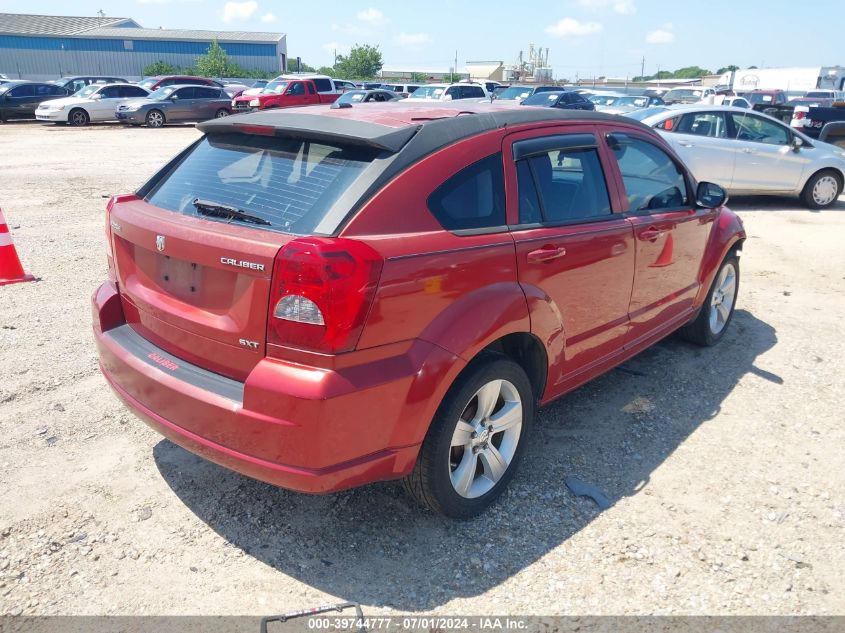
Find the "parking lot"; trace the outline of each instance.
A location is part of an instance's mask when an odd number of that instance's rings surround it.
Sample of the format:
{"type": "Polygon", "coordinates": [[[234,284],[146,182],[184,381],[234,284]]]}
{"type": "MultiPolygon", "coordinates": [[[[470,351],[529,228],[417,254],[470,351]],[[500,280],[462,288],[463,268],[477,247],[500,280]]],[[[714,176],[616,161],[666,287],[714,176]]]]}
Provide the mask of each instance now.
{"type": "Polygon", "coordinates": [[[717,347],[702,350],[672,336],[631,361],[542,410],[521,469],[500,504],[474,521],[456,522],[418,510],[395,483],[380,484],[317,498],[280,490],[217,467],[164,440],[122,407],[99,372],[90,327],[89,296],[106,277],[104,208],[108,195],[132,191],[199,134],[190,126],[130,130],[110,124],[79,129],[22,122],[0,126],[0,200],[23,263],[40,281],[0,288],[0,496],[0,614],[264,614],[285,612],[337,600],[360,601],[365,613],[404,612],[544,614],[833,614],[845,611],[845,462],[842,458],[845,400],[845,249],[845,197],[825,212],[811,212],[791,198],[743,198],[728,203],[741,215],[747,229],[738,306],[731,330],[717,347]],[[570,476],[601,488],[614,504],[602,512],[591,499],[574,496],[563,483],[570,476]]]}

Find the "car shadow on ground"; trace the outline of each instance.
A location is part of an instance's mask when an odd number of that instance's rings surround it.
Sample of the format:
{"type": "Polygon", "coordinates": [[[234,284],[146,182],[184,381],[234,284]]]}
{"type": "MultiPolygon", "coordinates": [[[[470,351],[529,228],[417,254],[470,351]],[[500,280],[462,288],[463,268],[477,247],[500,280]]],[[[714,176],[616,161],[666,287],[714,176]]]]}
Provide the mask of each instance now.
{"type": "Polygon", "coordinates": [[[741,212],[757,211],[762,212],[785,211],[806,211],[814,213],[845,212],[845,196],[842,196],[828,208],[821,210],[808,208],[802,201],[795,197],[763,196],[736,196],[729,199],[727,206],[734,211],[741,212]]]}
{"type": "Polygon", "coordinates": [[[323,497],[295,494],[241,476],[207,462],[164,439],[154,447],[154,457],[161,474],[182,502],[220,536],[249,555],[283,573],[338,598],[405,611],[431,610],[455,598],[477,596],[516,574],[589,524],[601,512],[589,499],[573,497],[563,482],[570,475],[599,487],[613,503],[646,489],[651,474],[688,436],[714,416],[740,379],[750,373],[779,385],[783,382],[778,376],[755,367],[755,360],[778,342],[774,328],[748,312],[738,309],[727,335],[716,348],[702,349],[673,336],[540,411],[521,470],[502,499],[487,513],[466,523],[448,520],[417,508],[396,482],[382,483],[323,497]]]}

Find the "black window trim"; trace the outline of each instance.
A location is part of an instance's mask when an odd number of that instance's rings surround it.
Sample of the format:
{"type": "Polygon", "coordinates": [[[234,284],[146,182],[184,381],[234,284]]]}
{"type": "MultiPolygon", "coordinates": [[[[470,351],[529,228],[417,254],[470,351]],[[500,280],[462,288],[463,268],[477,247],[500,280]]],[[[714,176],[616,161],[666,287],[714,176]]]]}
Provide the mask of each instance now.
{"type": "Polygon", "coordinates": [[[556,150],[562,150],[598,148],[596,134],[588,132],[580,132],[569,134],[559,134],[552,136],[541,136],[514,142],[512,148],[512,154],[514,162],[556,150]]]}
{"type": "MultiPolygon", "coordinates": [[[[628,137],[648,143],[661,150],[673,163],[682,174],[687,190],[687,204],[681,206],[656,209],[627,210],[618,215],[626,218],[637,217],[693,210],[700,208],[692,194],[695,190],[695,181],[690,173],[683,164],[679,162],[671,152],[667,152],[666,149],[644,135],[631,133],[627,132],[609,132],[605,134],[605,141],[613,155],[613,146],[610,140],[615,137],[628,137]]],[[[621,198],[630,206],[630,202],[627,199],[627,192],[624,188],[624,179],[614,154],[613,159],[623,187],[621,198]]]]}

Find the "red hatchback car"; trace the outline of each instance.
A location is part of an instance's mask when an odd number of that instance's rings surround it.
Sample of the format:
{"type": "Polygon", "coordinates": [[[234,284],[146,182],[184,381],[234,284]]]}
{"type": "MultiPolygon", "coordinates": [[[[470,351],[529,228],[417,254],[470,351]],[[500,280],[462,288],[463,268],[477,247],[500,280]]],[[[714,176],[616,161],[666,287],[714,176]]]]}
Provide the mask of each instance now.
{"type": "Polygon", "coordinates": [[[678,329],[695,342],[711,346],[725,334],[736,300],[739,278],[738,252],[745,237],[740,220],[727,208],[721,187],[697,182],[656,132],[637,122],[598,113],[471,104],[415,106],[400,102],[338,110],[316,107],[229,117],[197,126],[205,135],[169,163],[135,194],[114,197],[107,206],[109,279],[93,295],[94,328],[103,372],[115,391],[139,417],[177,444],[240,473],[293,490],[323,494],[374,481],[403,478],[410,493],[432,509],[453,517],[469,517],[487,508],[512,478],[538,407],[592,379],[678,329]]]}

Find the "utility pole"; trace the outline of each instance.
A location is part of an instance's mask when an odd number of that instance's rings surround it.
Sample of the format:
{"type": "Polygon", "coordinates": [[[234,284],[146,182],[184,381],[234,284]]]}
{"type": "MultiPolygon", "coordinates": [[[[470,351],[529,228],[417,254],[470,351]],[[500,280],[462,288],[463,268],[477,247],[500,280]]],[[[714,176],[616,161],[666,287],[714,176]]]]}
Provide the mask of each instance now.
{"type": "Polygon", "coordinates": [[[456,49],[455,55],[455,59],[454,66],[453,70],[452,81],[455,81],[455,76],[457,73],[457,64],[458,52],[456,49]]]}
{"type": "Polygon", "coordinates": [[[644,78],[644,71],[645,61],[645,57],[643,56],[641,64],[641,76],[640,74],[641,80],[644,78]]]}

